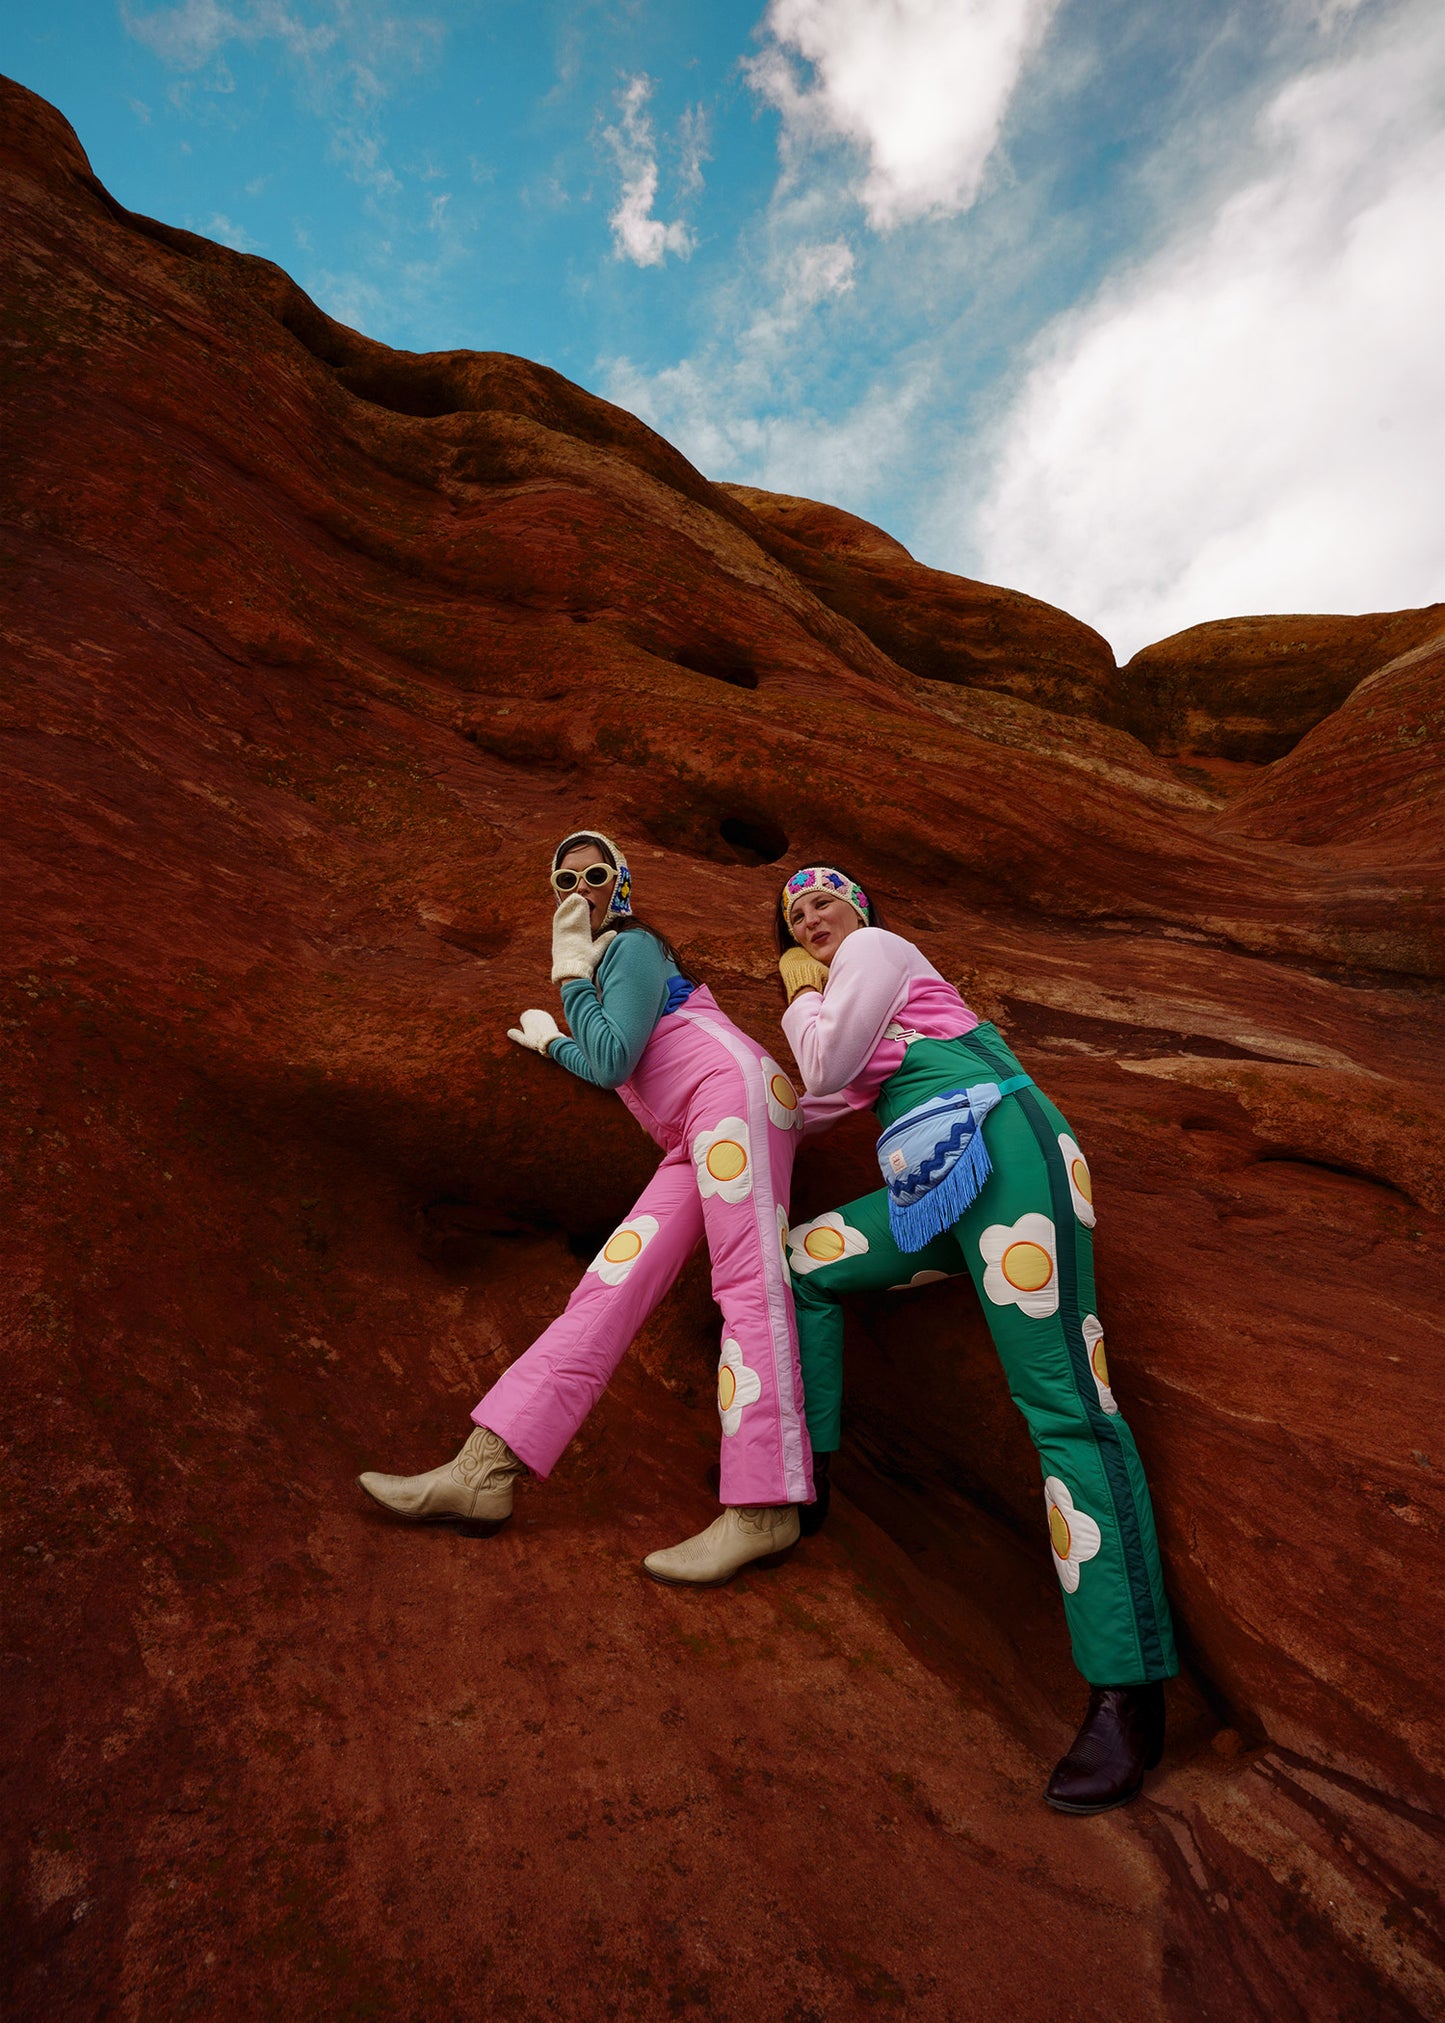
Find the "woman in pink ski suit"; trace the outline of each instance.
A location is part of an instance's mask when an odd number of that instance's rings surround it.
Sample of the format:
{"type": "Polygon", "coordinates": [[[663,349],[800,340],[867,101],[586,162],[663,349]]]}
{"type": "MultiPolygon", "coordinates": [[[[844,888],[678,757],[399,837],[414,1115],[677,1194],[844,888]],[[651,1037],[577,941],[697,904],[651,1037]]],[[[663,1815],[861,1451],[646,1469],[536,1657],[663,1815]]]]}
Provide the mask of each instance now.
{"type": "Polygon", "coordinates": [[[723,1514],[702,1533],[643,1561],[653,1578],[681,1584],[716,1585],[750,1562],[785,1549],[800,1536],[797,1506],[813,1500],[811,1466],[786,1255],[788,1198],[800,1105],[791,1083],[765,1051],[727,1018],[708,990],[686,977],[662,940],[631,917],[631,878],[620,852],[602,835],[591,831],[567,837],[554,855],[553,981],[561,984],[570,1037],[544,1011],[528,1010],[508,1036],[592,1083],[614,1088],[665,1156],[632,1211],[592,1261],[564,1311],[490,1389],[472,1413],[476,1428],[454,1460],[415,1478],[362,1474],[362,1489],[395,1513],[415,1520],[499,1522],[510,1515],[515,1481],[527,1472],[546,1477],[602,1392],[626,1350],[705,1233],[723,1325],[718,1377],[723,1514]]]}

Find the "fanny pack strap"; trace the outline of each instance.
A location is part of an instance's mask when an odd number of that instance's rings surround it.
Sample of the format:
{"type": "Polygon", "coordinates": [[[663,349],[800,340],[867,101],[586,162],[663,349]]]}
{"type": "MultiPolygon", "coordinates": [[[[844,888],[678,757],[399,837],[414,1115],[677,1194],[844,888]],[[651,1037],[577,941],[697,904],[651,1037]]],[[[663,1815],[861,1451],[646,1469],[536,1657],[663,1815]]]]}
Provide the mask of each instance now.
{"type": "MultiPolygon", "coordinates": [[[[996,1083],[977,1083],[952,1092],[954,1096],[971,1099],[974,1088],[995,1088],[1000,1098],[1016,1093],[1021,1089],[1036,1086],[1031,1076],[1021,1073],[996,1083]]],[[[931,1097],[896,1117],[879,1136],[879,1144],[913,1116],[916,1110],[922,1110],[939,1098],[931,1097]]]]}
{"type": "MultiPolygon", "coordinates": [[[[974,1051],[996,1075],[1001,1069],[1006,1072],[1008,1064],[1007,1051],[996,1028],[982,1024],[961,1037],[959,1044],[974,1051]],[[985,1031],[992,1033],[994,1041],[984,1037],[985,1031]],[[998,1042],[996,1051],[993,1041],[998,1042]],[[1006,1056],[1000,1060],[999,1055],[1006,1056]]],[[[1027,1084],[1029,1078],[1024,1078],[1027,1084]]]]}

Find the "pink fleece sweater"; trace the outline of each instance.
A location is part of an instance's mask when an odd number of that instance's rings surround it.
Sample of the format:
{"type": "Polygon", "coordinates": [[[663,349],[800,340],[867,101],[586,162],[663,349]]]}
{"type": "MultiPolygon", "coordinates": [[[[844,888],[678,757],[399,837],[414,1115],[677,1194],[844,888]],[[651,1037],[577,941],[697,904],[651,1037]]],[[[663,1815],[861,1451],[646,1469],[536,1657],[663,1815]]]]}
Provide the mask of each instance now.
{"type": "Polygon", "coordinates": [[[958,1038],[980,1023],[956,990],[910,942],[882,928],[861,928],[845,937],[832,962],[825,991],[801,993],[786,1010],[781,1021],[804,1080],[803,1122],[804,1136],[825,1129],[849,1111],[870,1108],[882,1086],[901,1064],[909,1037],[958,1038]]]}

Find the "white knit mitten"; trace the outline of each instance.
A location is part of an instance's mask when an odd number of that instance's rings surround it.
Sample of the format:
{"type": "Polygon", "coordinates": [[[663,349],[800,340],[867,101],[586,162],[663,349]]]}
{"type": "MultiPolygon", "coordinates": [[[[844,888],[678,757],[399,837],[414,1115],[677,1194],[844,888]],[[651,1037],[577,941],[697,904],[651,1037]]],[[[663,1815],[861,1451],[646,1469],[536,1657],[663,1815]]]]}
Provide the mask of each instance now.
{"type": "Polygon", "coordinates": [[[508,1029],[507,1037],[522,1047],[546,1055],[553,1040],[562,1037],[561,1030],[550,1013],[544,1010],[527,1009],[520,1016],[519,1027],[508,1029]]]}
{"type": "Polygon", "coordinates": [[[553,962],[551,978],[554,983],[591,978],[607,947],[615,937],[615,931],[609,930],[593,939],[588,901],[579,893],[574,893],[562,901],[554,913],[553,928],[553,962]]]}

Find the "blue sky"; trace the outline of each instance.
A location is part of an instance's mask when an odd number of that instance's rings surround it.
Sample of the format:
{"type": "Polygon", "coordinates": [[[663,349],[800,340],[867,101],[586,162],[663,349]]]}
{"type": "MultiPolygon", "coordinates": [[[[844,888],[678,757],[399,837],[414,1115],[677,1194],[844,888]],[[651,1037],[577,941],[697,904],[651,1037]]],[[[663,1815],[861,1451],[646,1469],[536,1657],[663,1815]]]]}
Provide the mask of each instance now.
{"type": "Polygon", "coordinates": [[[1198,619],[1251,610],[1392,608],[1445,596],[1442,32],[1438,8],[1415,0],[850,0],[432,0],[11,0],[0,23],[0,67],[54,101],[74,124],[98,173],[123,204],[277,260],[334,316],[406,349],[501,348],[541,360],[642,414],[711,475],[829,499],[882,522],[927,562],[1031,590],[1098,624],[1121,654],[1198,619]]]}

